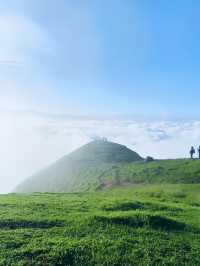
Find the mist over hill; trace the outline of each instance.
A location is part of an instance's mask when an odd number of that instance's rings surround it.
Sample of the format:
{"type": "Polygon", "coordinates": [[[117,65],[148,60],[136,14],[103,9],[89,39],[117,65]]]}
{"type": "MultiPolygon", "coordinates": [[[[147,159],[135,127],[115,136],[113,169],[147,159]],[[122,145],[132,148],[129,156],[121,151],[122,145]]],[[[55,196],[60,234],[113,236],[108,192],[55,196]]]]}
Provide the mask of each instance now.
{"type": "Polygon", "coordinates": [[[96,140],[85,145],[70,154],[65,156],[49,167],[34,175],[28,178],[15,189],[14,192],[59,192],[68,192],[93,190],[102,184],[101,177],[103,176],[115,166],[119,164],[125,163],[138,162],[143,160],[141,156],[135,152],[122,145],[115,143],[102,140],[96,140]]]}
{"type": "Polygon", "coordinates": [[[155,160],[151,162],[145,162],[143,158],[140,155],[124,146],[119,144],[102,140],[97,140],[89,143],[62,158],[51,165],[49,167],[30,177],[16,187],[14,192],[19,193],[46,192],[58,193],[95,191],[115,186],[126,186],[138,184],[152,184],[167,183],[171,184],[178,183],[200,183],[200,165],[199,160],[189,160],[185,159],[169,160],[155,160]]]}

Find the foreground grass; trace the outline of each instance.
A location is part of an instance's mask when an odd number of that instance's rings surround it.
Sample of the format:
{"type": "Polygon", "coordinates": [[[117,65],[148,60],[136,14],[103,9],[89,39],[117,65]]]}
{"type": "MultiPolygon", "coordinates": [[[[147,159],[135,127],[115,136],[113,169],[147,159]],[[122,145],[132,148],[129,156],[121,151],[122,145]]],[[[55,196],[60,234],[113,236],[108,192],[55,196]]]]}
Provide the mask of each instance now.
{"type": "Polygon", "coordinates": [[[166,185],[155,185],[135,186],[127,188],[115,188],[103,192],[79,194],[54,194],[10,195],[0,196],[0,265],[12,265],[16,266],[23,265],[88,265],[146,265],[200,265],[200,185],[166,185]]]}

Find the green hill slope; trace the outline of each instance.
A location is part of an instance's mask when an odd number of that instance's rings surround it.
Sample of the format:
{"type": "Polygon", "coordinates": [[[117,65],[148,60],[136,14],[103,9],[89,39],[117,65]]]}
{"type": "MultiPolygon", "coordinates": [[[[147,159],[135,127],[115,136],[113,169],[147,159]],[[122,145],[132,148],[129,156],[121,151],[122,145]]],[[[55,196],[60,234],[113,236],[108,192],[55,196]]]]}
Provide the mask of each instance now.
{"type": "Polygon", "coordinates": [[[111,142],[95,141],[84,146],[58,161],[48,168],[29,178],[17,187],[14,192],[22,193],[39,192],[51,192],[55,193],[64,192],[82,192],[99,190],[115,186],[127,186],[133,184],[152,184],[167,183],[171,184],[176,183],[186,183],[190,184],[195,183],[200,183],[200,160],[179,159],[175,160],[157,160],[147,163],[137,154],[124,146],[111,142]]]}
{"type": "Polygon", "coordinates": [[[61,159],[48,168],[31,177],[26,180],[16,188],[14,192],[71,192],[78,191],[95,190],[101,183],[101,176],[103,177],[109,171],[111,171],[113,166],[123,163],[129,163],[138,161],[142,161],[142,158],[136,153],[126,147],[122,145],[110,142],[104,141],[93,141],[61,159]]]}
{"type": "Polygon", "coordinates": [[[149,184],[158,183],[184,183],[189,184],[196,183],[200,183],[200,160],[180,159],[174,160],[158,160],[148,163],[141,162],[115,165],[110,169],[102,176],[102,180],[105,184],[109,182],[113,184],[125,184],[132,183],[137,184],[144,183],[149,184]]]}

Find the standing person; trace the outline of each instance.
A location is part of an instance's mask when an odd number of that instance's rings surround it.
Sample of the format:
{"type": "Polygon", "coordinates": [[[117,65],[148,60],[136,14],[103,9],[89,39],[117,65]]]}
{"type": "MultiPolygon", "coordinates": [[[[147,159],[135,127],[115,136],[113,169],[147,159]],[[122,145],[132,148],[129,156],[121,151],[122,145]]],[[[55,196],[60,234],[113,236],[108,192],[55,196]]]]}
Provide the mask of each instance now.
{"type": "Polygon", "coordinates": [[[199,155],[199,160],[200,158],[200,147],[199,145],[198,151],[199,155]]]}
{"type": "Polygon", "coordinates": [[[193,146],[192,145],[190,152],[191,159],[193,159],[194,153],[195,155],[195,150],[193,146]]]}

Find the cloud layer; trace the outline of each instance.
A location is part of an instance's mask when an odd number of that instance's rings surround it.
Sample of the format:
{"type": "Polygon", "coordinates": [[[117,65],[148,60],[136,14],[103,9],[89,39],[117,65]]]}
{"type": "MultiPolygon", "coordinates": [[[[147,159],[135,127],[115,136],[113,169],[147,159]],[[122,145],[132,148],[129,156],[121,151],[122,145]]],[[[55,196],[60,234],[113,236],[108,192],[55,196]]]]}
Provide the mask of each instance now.
{"type": "Polygon", "coordinates": [[[25,178],[82,145],[90,141],[96,136],[106,137],[111,141],[117,142],[126,145],[144,156],[150,155],[156,158],[171,158],[184,157],[188,156],[188,151],[191,145],[200,145],[200,121],[147,121],[138,121],[128,118],[119,118],[115,117],[106,119],[102,117],[78,116],[58,116],[29,113],[19,113],[7,112],[0,115],[1,128],[0,133],[0,158],[1,162],[0,167],[0,192],[2,193],[11,191],[13,187],[25,178]]]}

